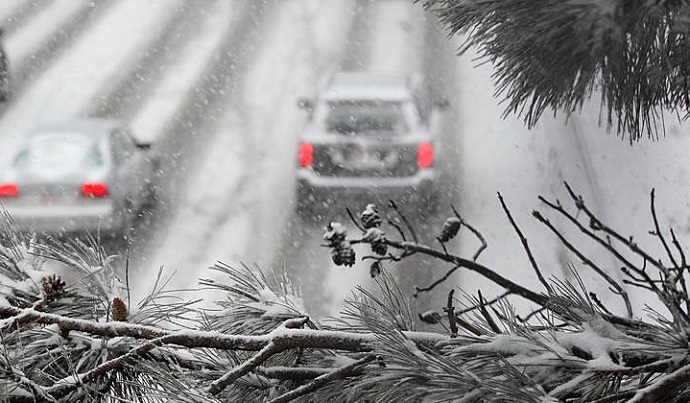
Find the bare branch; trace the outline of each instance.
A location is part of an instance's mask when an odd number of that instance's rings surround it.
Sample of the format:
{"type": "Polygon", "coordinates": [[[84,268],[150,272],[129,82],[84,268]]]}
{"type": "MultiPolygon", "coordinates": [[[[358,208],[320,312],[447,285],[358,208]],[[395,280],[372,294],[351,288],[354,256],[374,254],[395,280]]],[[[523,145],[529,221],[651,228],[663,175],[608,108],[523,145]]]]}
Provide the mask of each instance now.
{"type": "MultiPolygon", "coordinates": [[[[625,238],[617,232],[604,224],[591,212],[585,204],[581,196],[577,196],[566,181],[565,185],[578,210],[584,213],[590,221],[590,227],[595,230],[601,231],[627,247],[633,252],[641,256],[644,260],[649,262],[659,270],[663,270],[664,268],[661,264],[648,253],[642,249],[634,242],[630,239],[625,238]]],[[[544,200],[541,197],[540,200],[544,200]]],[[[635,266],[631,266],[632,269],[635,266]]]]}
{"type": "Polygon", "coordinates": [[[487,322],[492,331],[500,335],[502,332],[493,319],[486,308],[485,300],[482,295],[480,290],[478,290],[479,307],[480,311],[487,322]]]}
{"type": "MultiPolygon", "coordinates": [[[[480,242],[480,245],[478,249],[472,257],[472,261],[476,261],[484,250],[488,247],[487,243],[485,239],[479,231],[472,226],[467,223],[460,215],[454,206],[450,205],[456,217],[460,220],[461,225],[464,226],[470,230],[480,242]]],[[[445,244],[444,247],[445,250],[445,244]]]]}
{"type": "Polygon", "coordinates": [[[519,237],[524,249],[528,256],[530,262],[539,280],[548,292],[552,293],[553,291],[550,285],[546,280],[541,272],[528,244],[527,238],[523,234],[519,227],[513,218],[501,194],[498,192],[498,197],[501,205],[511,224],[519,237]]]}
{"type": "Polygon", "coordinates": [[[428,255],[478,273],[505,289],[523,297],[539,305],[547,305],[548,297],[542,294],[537,293],[510,280],[504,277],[492,270],[476,262],[454,255],[449,255],[437,250],[421,244],[408,242],[402,242],[386,239],[386,244],[391,247],[402,250],[408,250],[428,255]]]}
{"type": "Polygon", "coordinates": [[[400,236],[403,241],[407,241],[404,231],[402,229],[399,224],[395,223],[394,221],[389,219],[388,221],[389,225],[393,226],[396,229],[400,236]]]}
{"type": "Polygon", "coordinates": [[[546,218],[539,211],[534,211],[532,215],[545,225],[554,233],[564,246],[565,246],[572,252],[584,263],[592,269],[609,283],[623,299],[626,307],[628,317],[632,319],[633,315],[632,306],[626,291],[624,290],[622,286],[590,259],[588,258],[565,238],[565,236],[546,218]]]}
{"type": "Polygon", "coordinates": [[[677,262],[671,251],[671,250],[666,240],[661,231],[657,215],[655,203],[655,189],[652,189],[650,193],[650,208],[655,230],[654,233],[659,239],[662,245],[674,267],[679,267],[677,262]]]}
{"type": "Polygon", "coordinates": [[[356,218],[349,207],[345,209],[349,217],[352,222],[361,232],[365,232],[365,230],[360,223],[356,218]]]}
{"type": "Polygon", "coordinates": [[[415,297],[421,292],[428,292],[432,290],[439,285],[445,282],[456,270],[460,268],[460,266],[456,265],[450,269],[440,278],[435,281],[426,287],[421,287],[415,286],[415,291],[414,295],[415,297]]]}
{"type": "Polygon", "coordinates": [[[448,318],[450,330],[450,334],[451,338],[457,337],[457,332],[458,330],[456,321],[456,317],[455,308],[453,305],[453,297],[454,291],[452,288],[449,292],[447,299],[447,305],[444,310],[448,318]]]}
{"type": "Polygon", "coordinates": [[[405,214],[401,211],[397,205],[393,200],[389,200],[389,206],[394,209],[398,216],[402,221],[410,233],[412,237],[412,239],[415,243],[419,243],[419,240],[413,226],[410,223],[405,214]]]}

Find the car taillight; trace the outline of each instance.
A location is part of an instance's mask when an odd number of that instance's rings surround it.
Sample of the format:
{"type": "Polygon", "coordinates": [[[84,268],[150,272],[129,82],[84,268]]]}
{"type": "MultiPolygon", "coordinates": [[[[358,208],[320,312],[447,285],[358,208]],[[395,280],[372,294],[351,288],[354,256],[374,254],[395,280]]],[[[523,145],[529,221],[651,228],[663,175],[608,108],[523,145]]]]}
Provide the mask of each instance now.
{"type": "Polygon", "coordinates": [[[433,163],[434,155],[434,151],[433,146],[430,142],[426,142],[419,144],[418,149],[417,160],[419,168],[423,169],[430,167],[433,163]]]}
{"type": "Polygon", "coordinates": [[[82,195],[87,197],[91,197],[98,198],[108,196],[109,192],[108,187],[104,183],[100,182],[85,182],[81,188],[82,195]]]}
{"type": "Polygon", "coordinates": [[[298,160],[301,167],[308,167],[312,165],[313,161],[313,153],[314,151],[312,143],[304,142],[299,146],[298,155],[298,160]]]}
{"type": "Polygon", "coordinates": [[[17,185],[12,183],[8,183],[10,184],[0,184],[0,197],[14,197],[18,196],[19,192],[19,189],[17,185]]]}

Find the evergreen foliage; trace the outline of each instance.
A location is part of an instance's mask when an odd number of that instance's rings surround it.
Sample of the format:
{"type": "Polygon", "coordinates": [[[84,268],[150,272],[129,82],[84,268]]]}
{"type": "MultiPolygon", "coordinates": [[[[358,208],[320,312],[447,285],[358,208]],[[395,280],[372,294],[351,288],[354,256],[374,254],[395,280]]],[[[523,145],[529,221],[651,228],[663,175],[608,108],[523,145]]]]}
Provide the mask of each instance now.
{"type": "Polygon", "coordinates": [[[685,119],[690,111],[690,2],[677,0],[596,0],[574,1],[546,0],[423,0],[424,6],[435,13],[451,35],[462,35],[465,39],[465,47],[477,47],[481,59],[493,63],[498,96],[507,100],[506,114],[514,113],[524,118],[528,126],[534,126],[542,114],[549,109],[569,115],[576,112],[592,94],[600,95],[603,114],[610,130],[613,126],[621,136],[627,135],[632,142],[645,135],[656,138],[663,130],[664,110],[674,112],[685,119]]]}
{"type": "MultiPolygon", "coordinates": [[[[479,263],[480,255],[488,249],[483,237],[455,209],[438,233],[439,248],[408,240],[418,238],[402,213],[393,203],[394,218],[384,216],[372,205],[359,215],[349,214],[359,236],[349,236],[344,224],[329,224],[325,236],[335,262],[350,264],[337,255],[360,243],[379,249],[361,259],[373,259],[379,266],[373,290],[359,288],[337,318],[321,319],[311,317],[302,303],[301,293],[286,273],[265,273],[254,267],[216,263],[214,279],[200,279],[200,290],[214,289],[224,295],[211,307],[182,299],[178,290],[168,290],[160,274],[150,295],[133,308],[109,257],[94,240],[42,241],[14,232],[9,216],[0,221],[0,400],[10,402],[58,401],[71,402],[141,401],[145,402],[286,401],[469,402],[684,402],[690,399],[690,356],[688,349],[690,302],[687,289],[688,265],[683,247],[672,230],[669,237],[660,231],[652,196],[653,236],[666,254],[656,257],[594,216],[583,200],[567,186],[573,212],[558,201],[541,200],[548,213],[535,211],[534,216],[569,247],[573,246],[547,216],[564,217],[581,236],[603,247],[620,263],[625,284],[658,300],[665,310],[643,316],[632,310],[624,286],[609,278],[591,258],[586,266],[611,284],[612,297],[625,301],[625,314],[614,313],[606,299],[587,291],[575,271],[573,283],[560,279],[545,280],[523,236],[501,197],[501,205],[522,241],[543,290],[530,289],[479,263]],[[440,267],[452,264],[451,272],[460,268],[479,273],[505,288],[505,293],[489,301],[480,293],[459,298],[451,288],[445,306],[431,312],[417,313],[413,299],[395,281],[395,263],[418,253],[437,258],[440,267]],[[474,255],[466,259],[448,251],[446,242],[466,229],[482,243],[474,255]],[[527,315],[519,315],[511,303],[516,298],[526,298],[534,309],[527,315]],[[78,279],[66,281],[53,274],[59,263],[78,279]],[[388,237],[380,235],[390,226],[388,237]]],[[[448,286],[446,275],[419,293],[448,286]]]]}

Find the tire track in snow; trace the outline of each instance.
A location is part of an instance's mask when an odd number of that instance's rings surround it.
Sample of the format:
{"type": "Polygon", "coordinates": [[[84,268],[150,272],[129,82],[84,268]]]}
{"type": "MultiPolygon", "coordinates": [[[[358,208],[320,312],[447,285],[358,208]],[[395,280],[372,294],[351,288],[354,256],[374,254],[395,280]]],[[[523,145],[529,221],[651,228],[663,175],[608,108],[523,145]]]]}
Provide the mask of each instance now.
{"type": "Polygon", "coordinates": [[[74,119],[105,83],[118,76],[119,69],[143,49],[147,48],[147,32],[154,30],[160,20],[170,13],[169,7],[179,4],[182,0],[150,3],[143,11],[142,4],[137,0],[126,0],[114,4],[112,11],[106,14],[89,32],[89,36],[76,42],[47,70],[27,88],[23,96],[8,104],[0,124],[0,163],[2,163],[21,141],[27,131],[36,125],[48,121],[74,119]]]}
{"type": "MultiPolygon", "coordinates": [[[[295,107],[294,81],[308,80],[310,84],[314,81],[305,77],[293,67],[296,62],[314,68],[333,65],[337,58],[323,64],[324,56],[316,56],[318,51],[310,52],[311,41],[322,42],[328,55],[333,51],[331,42],[333,25],[326,27],[328,34],[300,37],[303,26],[295,27],[295,21],[303,21],[294,10],[304,7],[306,15],[310,4],[322,12],[331,12],[334,2],[326,6],[316,1],[280,3],[280,8],[273,11],[264,25],[262,39],[251,44],[260,53],[245,72],[237,74],[238,82],[243,83],[224,105],[223,118],[214,123],[212,139],[205,147],[203,165],[196,171],[191,183],[196,191],[190,193],[168,230],[169,235],[157,254],[161,258],[149,259],[154,263],[166,258],[168,270],[184,270],[189,274],[186,285],[191,285],[200,274],[203,278],[210,274],[200,272],[216,259],[228,262],[243,258],[252,259],[247,254],[269,254],[273,251],[270,242],[257,235],[265,229],[264,222],[256,220],[257,204],[278,202],[278,209],[285,208],[284,203],[289,203],[289,199],[258,191],[276,175],[290,175],[293,167],[292,150],[285,147],[286,142],[297,141],[291,134],[302,126],[288,120],[298,115],[300,124],[303,116],[295,107]],[[283,153],[289,153],[288,172],[281,166],[278,173],[264,166],[284,159],[283,153]],[[194,225],[194,237],[185,236],[184,231],[194,225]],[[283,116],[286,110],[291,116],[287,121],[283,116]]],[[[282,226],[277,221],[273,226],[282,226]]]]}
{"type": "MultiPolygon", "coordinates": [[[[26,46],[27,39],[15,38],[23,33],[21,29],[7,40],[7,46],[10,59],[11,81],[11,96],[15,98],[21,94],[25,89],[45,71],[47,66],[55,60],[86,32],[93,22],[99,18],[112,4],[112,2],[101,0],[85,1],[75,12],[69,14],[66,19],[54,28],[49,36],[41,38],[41,42],[36,47],[26,46]],[[13,53],[13,41],[17,41],[17,51],[13,53]],[[18,59],[11,59],[14,55],[18,59]]],[[[49,18],[54,19],[55,15],[48,15],[49,18]]],[[[63,5],[59,3],[53,3],[59,7],[63,5]]],[[[35,35],[33,31],[27,35],[35,35]]],[[[69,0],[73,4],[76,0],[69,0]]]]}
{"type": "MultiPolygon", "coordinates": [[[[206,259],[217,258],[230,262],[241,259],[268,267],[282,240],[281,234],[293,210],[292,196],[294,192],[294,153],[299,139],[294,134],[302,130],[305,114],[295,106],[296,96],[312,91],[326,71],[333,70],[341,59],[357,8],[350,1],[330,2],[328,7],[312,0],[297,2],[281,11],[272,31],[264,39],[263,51],[254,67],[243,82],[242,96],[235,109],[248,111],[242,119],[229,119],[218,126],[220,131],[229,133],[221,138],[242,137],[242,152],[237,155],[242,165],[253,169],[242,169],[232,199],[227,201],[227,209],[216,214],[220,217],[218,228],[205,253],[206,259]],[[300,21],[300,29],[293,29],[292,36],[284,35],[295,25],[294,21],[300,21]],[[323,31],[327,27],[329,33],[325,38],[323,31]],[[247,131],[246,137],[237,135],[247,131]],[[235,231],[241,227],[245,231],[235,231]]],[[[230,149],[231,145],[226,143],[225,148],[230,149]]]]}
{"type": "Polygon", "coordinates": [[[210,129],[215,121],[222,115],[236,88],[256,49],[252,45],[263,26],[265,11],[275,4],[275,1],[261,1],[243,0],[235,3],[243,10],[238,13],[237,24],[233,24],[225,40],[217,51],[217,56],[201,75],[186,96],[178,111],[164,129],[165,137],[161,139],[157,145],[158,152],[169,157],[164,160],[161,169],[166,173],[161,185],[164,192],[172,198],[176,198],[178,191],[185,189],[188,176],[187,172],[193,172],[198,165],[198,160],[203,150],[203,146],[212,140],[210,129]]]}
{"type": "Polygon", "coordinates": [[[5,25],[15,18],[15,16],[19,11],[19,10],[25,6],[27,2],[24,0],[4,0],[0,2],[0,27],[3,27],[3,31],[6,33],[7,31],[5,25]]]}
{"type": "MultiPolygon", "coordinates": [[[[309,311],[312,315],[321,316],[332,314],[339,309],[342,299],[350,295],[351,285],[360,283],[368,277],[368,271],[363,267],[343,268],[334,266],[330,258],[330,252],[325,248],[320,247],[325,221],[341,220],[345,222],[348,218],[335,215],[343,209],[330,209],[326,217],[305,220],[296,213],[294,202],[284,203],[280,207],[270,204],[260,213],[271,218],[271,209],[288,209],[289,216],[283,230],[275,242],[280,246],[267,249],[275,251],[265,264],[275,268],[285,268],[295,277],[302,289],[309,311]]],[[[324,74],[337,70],[355,70],[366,69],[370,62],[369,48],[378,15],[375,1],[369,0],[358,0],[353,7],[354,14],[336,63],[332,66],[327,66],[315,74],[312,94],[316,94],[324,74]]],[[[292,158],[290,162],[291,183],[293,187],[288,190],[292,202],[294,198],[294,179],[296,143],[290,150],[292,158]]],[[[277,231],[281,228],[269,222],[263,226],[264,232],[277,231]]],[[[303,130],[303,124],[295,130],[303,130]]],[[[282,187],[280,193],[287,192],[282,187]]]]}
{"type": "MultiPolygon", "coordinates": [[[[156,212],[156,223],[149,227],[141,229],[134,242],[134,259],[153,262],[156,267],[169,261],[170,252],[183,252],[185,256],[193,254],[196,250],[185,247],[190,243],[189,238],[179,233],[176,228],[168,228],[178,215],[179,200],[186,200],[190,194],[184,190],[191,186],[193,192],[196,186],[189,183],[190,177],[197,172],[198,167],[214,140],[213,125],[226,112],[227,104],[231,103],[237,87],[257,50],[254,44],[262,31],[266,29],[266,13],[277,3],[273,1],[238,0],[234,2],[235,8],[225,36],[212,59],[184,97],[172,119],[163,126],[162,135],[156,145],[157,152],[164,156],[161,167],[162,174],[158,187],[164,203],[156,212]],[[173,246],[171,251],[164,246],[177,240],[183,243],[182,247],[173,246]],[[165,251],[159,254],[161,246],[165,251]]],[[[146,270],[139,274],[143,276],[155,275],[155,270],[146,270]]],[[[173,280],[179,283],[197,279],[186,277],[173,280]]],[[[189,231],[189,227],[182,230],[189,231]]]]}
{"type": "Polygon", "coordinates": [[[374,22],[376,16],[374,6],[374,0],[357,0],[356,5],[355,23],[353,23],[349,33],[346,47],[340,59],[339,67],[343,70],[352,70],[363,69],[368,63],[368,53],[365,52],[367,39],[371,36],[374,22]]]}
{"type": "Polygon", "coordinates": [[[36,13],[40,11],[42,7],[47,7],[49,3],[45,0],[30,0],[28,1],[23,1],[12,10],[1,22],[5,34],[11,34],[19,28],[36,13]]]}
{"type": "MultiPolygon", "coordinates": [[[[351,55],[344,58],[343,69],[413,72],[429,73],[439,80],[447,80],[449,72],[442,64],[451,62],[452,52],[448,52],[448,46],[438,47],[438,28],[420,8],[414,5],[390,2],[361,2],[362,14],[349,37],[358,38],[349,42],[348,51],[351,55]]],[[[280,267],[284,264],[301,276],[306,295],[311,296],[315,301],[311,306],[315,313],[321,315],[333,314],[341,308],[344,300],[350,297],[355,286],[371,287],[368,263],[359,261],[352,268],[338,267],[332,263],[328,249],[320,247],[323,227],[327,221],[339,221],[350,227],[349,219],[343,212],[345,204],[330,207],[323,219],[316,222],[301,219],[295,215],[289,220],[288,229],[289,234],[284,238],[283,245],[273,262],[273,267],[280,267]]],[[[416,257],[394,265],[392,272],[408,295],[412,293],[414,285],[426,285],[434,262],[416,257]]],[[[414,211],[407,216],[423,231],[440,221],[439,217],[422,217],[418,220],[414,211]]],[[[447,119],[441,123],[447,137],[453,135],[454,119],[447,119]]],[[[356,210],[366,204],[367,200],[362,198],[358,200],[348,200],[348,206],[356,210]]],[[[434,297],[424,293],[416,302],[422,306],[432,304],[434,297]]],[[[355,246],[357,257],[370,253],[368,246],[355,246]]],[[[453,89],[453,82],[445,82],[445,89],[453,89]]],[[[380,206],[384,212],[388,209],[384,206],[380,206]]]]}
{"type": "Polygon", "coordinates": [[[142,52],[138,60],[131,61],[126,72],[115,82],[110,85],[110,89],[99,94],[81,114],[85,116],[105,118],[127,118],[131,116],[145,103],[147,95],[164,76],[165,69],[184,47],[185,43],[194,37],[194,32],[205,13],[205,7],[213,7],[217,0],[184,1],[168,19],[163,27],[156,33],[155,38],[146,51],[142,52]]]}
{"type": "MultiPolygon", "coordinates": [[[[411,220],[418,232],[421,242],[430,245],[436,244],[436,235],[446,218],[452,214],[451,205],[459,208],[462,214],[461,183],[461,150],[458,137],[460,116],[451,112],[450,108],[444,111],[435,111],[431,123],[437,132],[436,167],[440,175],[437,186],[441,193],[438,202],[438,211],[434,214],[424,214],[418,218],[412,211],[409,215],[411,220]]],[[[429,85],[432,99],[448,99],[452,105],[457,105],[456,95],[460,86],[455,77],[453,68],[456,57],[450,42],[442,31],[433,13],[419,11],[420,23],[410,23],[409,30],[418,30],[418,35],[422,40],[415,44],[416,50],[406,55],[406,65],[414,66],[414,62],[419,63],[415,69],[423,74],[429,85]]],[[[396,264],[391,271],[406,295],[412,295],[415,286],[425,287],[445,274],[446,268],[433,259],[417,256],[410,260],[405,260],[396,264]]],[[[446,303],[447,287],[441,287],[431,292],[419,293],[415,300],[416,309],[420,312],[430,309],[438,309],[446,303]]],[[[477,240],[471,239],[473,246],[477,240]]],[[[408,40],[408,46],[413,46],[408,40]]]]}
{"type": "Polygon", "coordinates": [[[198,22],[199,28],[192,41],[186,41],[184,48],[177,50],[175,59],[168,64],[164,75],[154,88],[150,89],[150,93],[142,107],[133,115],[130,124],[134,133],[142,142],[155,143],[164,136],[164,129],[174,123],[173,119],[178,112],[182,110],[182,106],[189,92],[195,90],[194,84],[216,57],[225,39],[231,32],[231,27],[236,24],[240,14],[233,3],[228,1],[215,2],[214,7],[206,11],[203,21],[198,22]]]}

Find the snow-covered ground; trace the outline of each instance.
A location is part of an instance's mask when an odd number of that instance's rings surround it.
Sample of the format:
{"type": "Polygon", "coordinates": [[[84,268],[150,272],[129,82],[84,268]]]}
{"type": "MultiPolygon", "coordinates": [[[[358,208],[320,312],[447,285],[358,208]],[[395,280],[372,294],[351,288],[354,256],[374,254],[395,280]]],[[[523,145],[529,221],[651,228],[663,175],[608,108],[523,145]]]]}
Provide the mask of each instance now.
{"type": "MultiPolygon", "coordinates": [[[[312,304],[332,313],[355,286],[369,282],[366,264],[347,269],[334,267],[320,244],[321,226],[306,225],[293,217],[294,153],[305,116],[294,103],[299,97],[313,94],[323,75],[341,67],[347,51],[357,50],[355,66],[375,70],[420,70],[429,64],[425,42],[425,13],[417,3],[396,1],[364,2],[353,0],[293,0],[273,2],[255,23],[258,33],[233,59],[230,86],[216,88],[222,115],[209,118],[202,127],[210,132],[194,156],[201,163],[191,164],[174,210],[152,229],[133,263],[136,280],[132,282],[135,297],[148,293],[160,265],[168,276],[176,272],[172,287],[194,287],[197,278],[211,276],[207,269],[214,261],[263,267],[279,266],[303,279],[312,304]],[[370,19],[359,43],[360,18],[370,19]],[[282,257],[280,250],[289,252],[297,261],[282,257]]],[[[483,233],[489,244],[480,261],[524,285],[541,289],[518,239],[498,203],[497,192],[501,192],[547,275],[569,276],[566,263],[574,259],[530,214],[539,205],[537,195],[568,201],[563,181],[569,182],[608,223],[643,242],[650,238],[649,191],[656,188],[658,210],[664,226],[673,225],[682,240],[690,233],[688,174],[685,161],[686,126],[667,121],[666,138],[656,142],[645,140],[631,146],[599,126],[597,105],[586,105],[584,112],[568,121],[546,116],[530,131],[516,117],[501,118],[502,110],[493,94],[490,66],[477,67],[472,53],[457,58],[450,54],[459,42],[455,39],[444,48],[443,69],[449,71],[454,85],[441,83],[453,105],[446,115],[458,122],[445,135],[454,138],[449,153],[460,161],[454,180],[461,188],[454,203],[468,221],[483,233]]],[[[203,19],[190,40],[167,44],[176,52],[168,64],[154,72],[158,79],[122,76],[156,42],[156,35],[171,19],[183,0],[122,0],[111,5],[55,59],[43,60],[43,71],[8,103],[0,119],[0,163],[4,161],[28,129],[43,121],[73,119],[115,90],[111,87],[125,78],[146,89],[141,107],[123,117],[143,140],[164,143],[174,135],[165,130],[179,124],[175,136],[191,136],[195,128],[184,131],[185,122],[176,122],[192,93],[209,90],[195,87],[208,66],[219,58],[227,37],[238,34],[232,29],[247,19],[239,2],[222,0],[204,3],[203,19]]],[[[12,66],[21,66],[86,3],[98,8],[100,3],[54,0],[15,25],[4,40],[12,66]]],[[[497,289],[481,278],[461,271],[450,280],[470,293],[482,289],[487,295],[497,289]]],[[[477,241],[465,234],[450,245],[468,256],[473,253],[477,241]]],[[[0,2],[0,21],[6,21],[22,3],[16,0],[0,2]]],[[[598,293],[605,294],[606,285],[584,270],[585,281],[598,293]]],[[[614,277],[619,274],[604,255],[598,255],[614,277]]],[[[207,104],[193,105],[203,115],[207,104]]]]}

